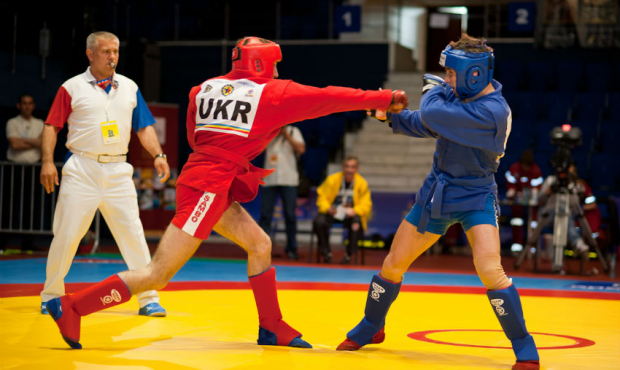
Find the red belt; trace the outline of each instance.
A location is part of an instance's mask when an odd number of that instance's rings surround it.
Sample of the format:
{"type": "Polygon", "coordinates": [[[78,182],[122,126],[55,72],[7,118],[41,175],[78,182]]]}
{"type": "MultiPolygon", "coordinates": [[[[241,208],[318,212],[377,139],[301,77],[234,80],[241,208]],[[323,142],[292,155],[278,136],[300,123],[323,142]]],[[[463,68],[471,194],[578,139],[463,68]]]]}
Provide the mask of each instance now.
{"type": "Polygon", "coordinates": [[[236,164],[240,167],[244,169],[249,169],[250,161],[244,156],[238,154],[232,151],[227,150],[219,147],[213,146],[201,146],[200,150],[191,154],[190,155],[188,161],[202,161],[209,160],[219,162],[231,162],[236,164]]]}

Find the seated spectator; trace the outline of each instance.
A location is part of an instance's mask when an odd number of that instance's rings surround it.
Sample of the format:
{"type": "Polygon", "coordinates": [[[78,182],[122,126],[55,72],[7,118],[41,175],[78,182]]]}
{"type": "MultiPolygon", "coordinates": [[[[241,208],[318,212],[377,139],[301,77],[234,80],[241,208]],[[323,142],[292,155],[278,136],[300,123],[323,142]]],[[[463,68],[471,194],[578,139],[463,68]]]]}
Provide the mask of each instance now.
{"type": "Polygon", "coordinates": [[[342,223],[348,232],[348,243],[346,252],[343,257],[341,264],[349,264],[352,254],[357,253],[358,241],[363,238],[363,233],[367,226],[367,221],[372,208],[371,194],[366,181],[358,172],[359,166],[358,159],[353,156],[347,156],[343,163],[343,171],[328,176],[317,190],[317,205],[319,213],[313,222],[314,231],[317,236],[319,250],[322,254],[325,263],[331,263],[331,252],[329,242],[329,230],[336,223],[342,223]]]}

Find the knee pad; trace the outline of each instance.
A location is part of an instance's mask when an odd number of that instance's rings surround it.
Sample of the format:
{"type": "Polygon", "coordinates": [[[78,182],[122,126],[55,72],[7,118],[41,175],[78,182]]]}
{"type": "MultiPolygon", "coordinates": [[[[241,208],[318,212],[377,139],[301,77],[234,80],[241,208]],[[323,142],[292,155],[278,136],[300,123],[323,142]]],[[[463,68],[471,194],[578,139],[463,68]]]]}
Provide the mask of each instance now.
{"type": "Polygon", "coordinates": [[[501,258],[499,253],[489,253],[476,256],[474,256],[474,264],[479,277],[486,288],[492,290],[503,289],[510,285],[510,281],[507,277],[501,264],[501,258]]]}

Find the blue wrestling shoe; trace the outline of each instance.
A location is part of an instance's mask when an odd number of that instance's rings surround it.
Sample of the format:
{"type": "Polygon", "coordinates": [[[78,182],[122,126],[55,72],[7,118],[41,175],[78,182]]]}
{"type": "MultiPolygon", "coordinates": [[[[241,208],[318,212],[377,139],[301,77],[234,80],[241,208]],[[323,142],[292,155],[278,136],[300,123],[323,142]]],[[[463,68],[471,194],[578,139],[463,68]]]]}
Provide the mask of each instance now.
{"type": "Polygon", "coordinates": [[[139,309],[139,315],[141,315],[149,317],[164,317],[167,315],[165,310],[160,304],[156,302],[152,302],[143,307],[139,309]]]}
{"type": "Polygon", "coordinates": [[[44,302],[42,303],[41,304],[41,314],[45,315],[49,315],[49,313],[46,305],[47,303],[48,302],[44,302]]]}
{"type": "Polygon", "coordinates": [[[259,337],[257,343],[260,345],[273,345],[275,346],[280,345],[280,346],[284,345],[289,347],[304,348],[313,348],[310,344],[301,338],[301,334],[293,338],[288,344],[278,343],[277,336],[274,332],[270,331],[259,326],[259,337]]]}

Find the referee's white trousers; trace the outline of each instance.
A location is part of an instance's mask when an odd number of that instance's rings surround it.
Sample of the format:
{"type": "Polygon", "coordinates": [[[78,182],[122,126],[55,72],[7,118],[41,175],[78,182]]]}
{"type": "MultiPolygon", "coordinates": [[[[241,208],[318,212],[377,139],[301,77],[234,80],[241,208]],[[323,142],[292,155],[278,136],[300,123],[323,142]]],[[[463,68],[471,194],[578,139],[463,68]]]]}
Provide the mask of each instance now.
{"type": "MultiPolygon", "coordinates": [[[[46,281],[41,295],[42,303],[65,294],[64,278],[69,271],[80,241],[90,227],[96,211],[99,208],[112,234],[129,269],[133,270],[146,266],[151,260],[150,254],[145,238],[142,224],[140,220],[136,189],[133,180],[133,166],[126,162],[116,163],[102,163],[73,154],[62,168],[62,178],[53,223],[53,238],[48,255],[46,271],[46,281]]],[[[151,290],[136,295],[141,308],[152,302],[160,302],[157,291],[151,290]]]]}

